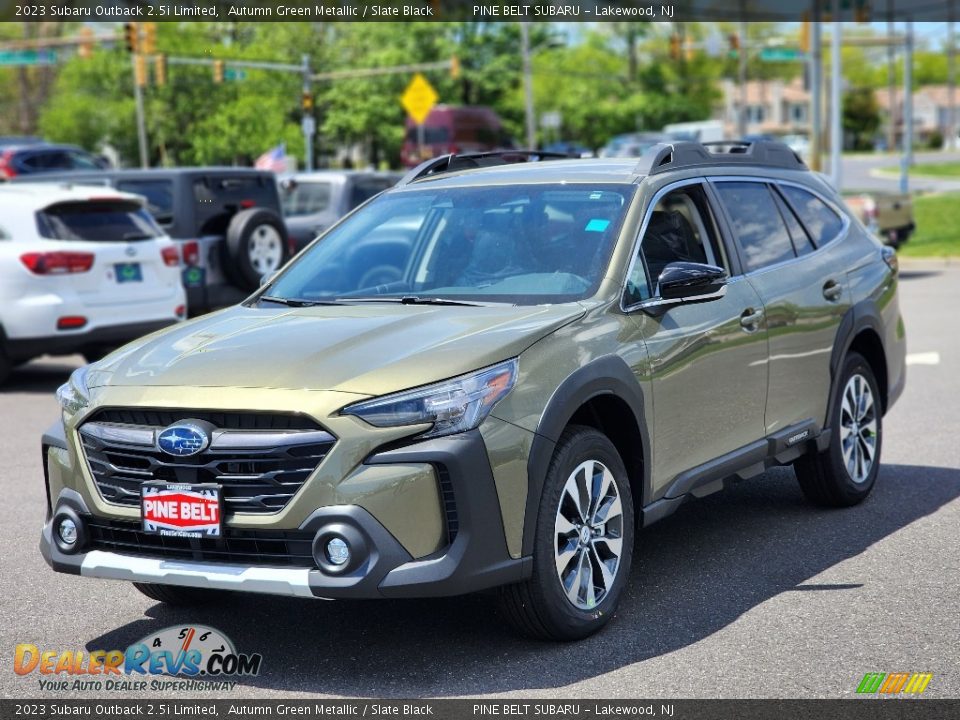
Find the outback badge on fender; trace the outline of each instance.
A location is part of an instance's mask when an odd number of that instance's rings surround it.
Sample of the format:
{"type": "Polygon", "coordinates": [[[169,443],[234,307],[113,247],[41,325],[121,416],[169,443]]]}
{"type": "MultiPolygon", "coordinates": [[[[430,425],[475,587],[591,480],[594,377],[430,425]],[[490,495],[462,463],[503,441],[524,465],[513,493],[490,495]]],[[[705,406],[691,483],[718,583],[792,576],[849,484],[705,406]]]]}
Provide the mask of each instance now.
{"type": "Polygon", "coordinates": [[[167,454],[181,457],[193,455],[201,452],[208,446],[210,439],[208,434],[203,428],[191,423],[179,423],[163,429],[157,436],[157,448],[167,454]]]}

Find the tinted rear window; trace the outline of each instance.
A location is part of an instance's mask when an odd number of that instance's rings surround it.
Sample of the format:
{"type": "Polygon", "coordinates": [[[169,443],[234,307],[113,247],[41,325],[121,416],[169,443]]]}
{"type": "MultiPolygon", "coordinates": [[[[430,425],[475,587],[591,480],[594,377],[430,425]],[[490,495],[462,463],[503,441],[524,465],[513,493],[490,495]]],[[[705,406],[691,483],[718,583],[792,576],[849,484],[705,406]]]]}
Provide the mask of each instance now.
{"type": "Polygon", "coordinates": [[[839,215],[830,208],[827,204],[811,193],[793,186],[783,185],[781,189],[783,193],[795,210],[811,235],[815,244],[820,247],[834,239],[839,235],[843,227],[843,222],[839,215]]]}
{"type": "Polygon", "coordinates": [[[393,181],[383,178],[366,178],[355,180],[350,191],[349,208],[351,210],[383,191],[394,185],[393,181]]]}
{"type": "Polygon", "coordinates": [[[171,180],[138,180],[134,181],[126,180],[117,183],[117,189],[123,191],[141,195],[147,199],[148,209],[157,221],[163,223],[172,223],[174,213],[173,184],[171,180]]]}
{"type": "Polygon", "coordinates": [[[150,214],[135,202],[119,201],[86,201],[58,203],[37,213],[37,223],[39,234],[47,239],[83,241],[131,241],[155,238],[163,234],[150,214]]]}
{"type": "Polygon", "coordinates": [[[756,270],[795,257],[793,246],[790,236],[769,189],[765,184],[749,182],[720,182],[715,186],[731,218],[735,234],[741,248],[747,271],[756,270]]]}
{"type": "Polygon", "coordinates": [[[197,223],[197,233],[203,235],[224,235],[231,219],[238,211],[251,207],[257,207],[271,210],[279,214],[281,211],[276,182],[271,175],[211,175],[193,181],[197,223]]]}

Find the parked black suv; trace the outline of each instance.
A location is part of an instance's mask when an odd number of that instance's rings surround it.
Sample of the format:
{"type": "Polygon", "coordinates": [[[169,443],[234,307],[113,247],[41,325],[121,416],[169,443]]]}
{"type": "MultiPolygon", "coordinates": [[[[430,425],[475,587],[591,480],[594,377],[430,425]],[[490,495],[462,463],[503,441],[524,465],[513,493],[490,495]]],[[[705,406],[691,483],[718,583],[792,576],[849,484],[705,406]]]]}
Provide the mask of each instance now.
{"type": "Polygon", "coordinates": [[[261,277],[272,274],[289,259],[292,249],[282,217],[276,180],[272,173],[255,169],[210,167],[137,170],[120,170],[93,172],[49,173],[32,181],[101,184],[146,197],[150,211],[169,236],[180,243],[184,285],[187,291],[189,312],[194,314],[238,302],[259,286],[261,277]]]}

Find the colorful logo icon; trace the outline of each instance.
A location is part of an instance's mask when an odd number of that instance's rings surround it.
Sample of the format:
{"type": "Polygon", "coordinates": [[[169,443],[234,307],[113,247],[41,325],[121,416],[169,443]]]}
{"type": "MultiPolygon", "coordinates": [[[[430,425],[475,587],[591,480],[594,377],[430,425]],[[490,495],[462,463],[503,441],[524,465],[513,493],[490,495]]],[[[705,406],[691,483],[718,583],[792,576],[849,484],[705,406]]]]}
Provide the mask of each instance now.
{"type": "Polygon", "coordinates": [[[873,672],[866,673],[857,688],[856,692],[862,694],[881,694],[892,695],[896,694],[915,695],[922,694],[932,679],[932,673],[910,673],[906,672],[892,673],[873,672]]]}

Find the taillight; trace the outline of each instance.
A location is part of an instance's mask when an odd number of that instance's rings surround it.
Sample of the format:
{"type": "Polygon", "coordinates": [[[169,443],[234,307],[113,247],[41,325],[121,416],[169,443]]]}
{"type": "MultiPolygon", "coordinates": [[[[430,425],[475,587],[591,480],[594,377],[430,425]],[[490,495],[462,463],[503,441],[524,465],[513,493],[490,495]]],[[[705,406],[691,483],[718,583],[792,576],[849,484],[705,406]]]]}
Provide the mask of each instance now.
{"type": "Polygon", "coordinates": [[[895,248],[888,246],[884,246],[881,250],[882,258],[895,275],[898,274],[899,268],[899,263],[895,248]]]}
{"type": "Polygon", "coordinates": [[[83,327],[87,324],[87,319],[82,316],[64,316],[57,319],[57,328],[61,330],[76,329],[83,327]]]}
{"type": "Polygon", "coordinates": [[[165,265],[173,267],[178,266],[180,261],[178,249],[174,246],[169,246],[162,248],[161,255],[165,265]]]}
{"type": "Polygon", "coordinates": [[[175,315],[180,318],[185,317],[186,313],[186,306],[182,304],[175,307],[175,315]]]}
{"type": "Polygon", "coordinates": [[[184,264],[192,267],[200,265],[200,256],[199,243],[195,241],[189,241],[182,244],[182,256],[184,264]]]}
{"type": "Polygon", "coordinates": [[[70,252],[45,252],[43,253],[28,253],[21,255],[20,260],[31,272],[38,275],[57,274],[80,273],[89,271],[93,265],[94,257],[93,253],[70,252]]]}
{"type": "Polygon", "coordinates": [[[8,151],[0,153],[0,176],[8,179],[12,178],[16,175],[16,171],[10,163],[13,155],[12,151],[8,151]]]}
{"type": "Polygon", "coordinates": [[[255,207],[256,203],[254,200],[249,199],[245,199],[240,201],[239,205],[241,209],[247,209],[255,207]]]}

